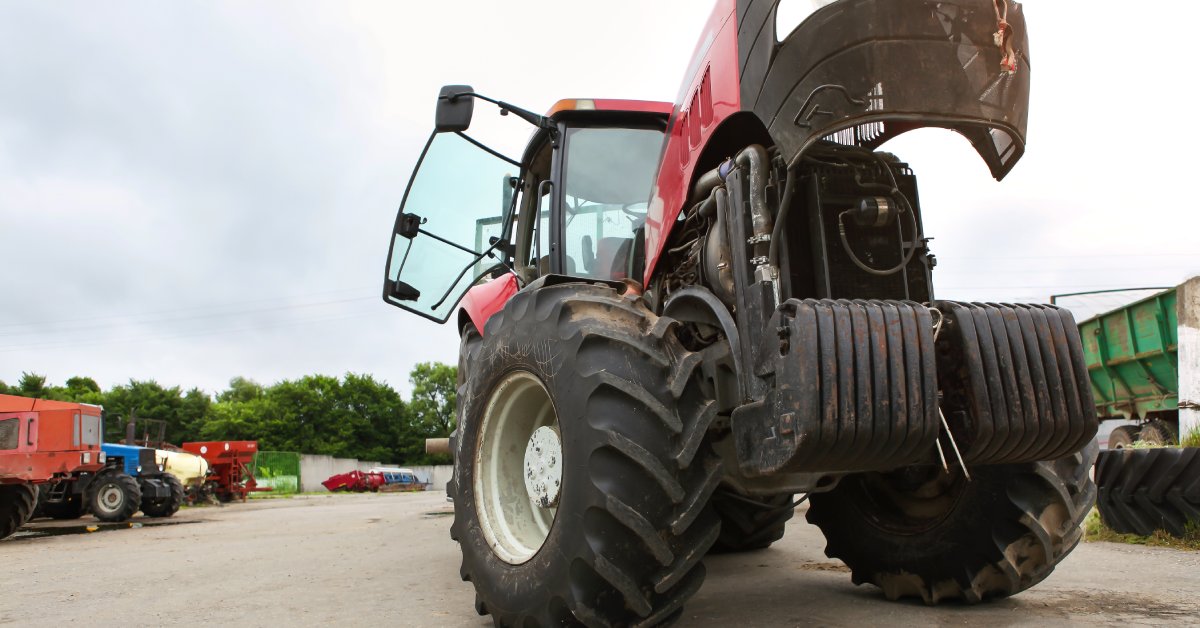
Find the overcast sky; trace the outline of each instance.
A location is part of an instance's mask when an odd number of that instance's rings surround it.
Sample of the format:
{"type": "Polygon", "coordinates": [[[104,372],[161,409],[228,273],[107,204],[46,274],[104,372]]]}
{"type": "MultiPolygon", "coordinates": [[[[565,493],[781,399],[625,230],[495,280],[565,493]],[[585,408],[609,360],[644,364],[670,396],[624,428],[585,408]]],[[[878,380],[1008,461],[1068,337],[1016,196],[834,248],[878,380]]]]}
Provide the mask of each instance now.
{"type": "MultiPolygon", "coordinates": [[[[442,84],[467,82],[481,92],[540,111],[566,96],[672,100],[709,9],[707,0],[571,2],[27,2],[0,0],[0,343],[0,380],[14,384],[24,370],[44,374],[55,384],[73,375],[91,375],[106,387],[134,378],[218,392],[237,374],[268,383],[312,373],[366,372],[407,391],[407,374],[416,361],[455,361],[455,332],[383,304],[379,296],[391,225],[408,176],[432,124],[435,95],[442,84]]],[[[885,147],[911,163],[918,174],[926,230],[939,261],[934,280],[940,298],[1044,301],[1054,292],[1174,284],[1200,271],[1200,208],[1188,186],[1196,160],[1191,78],[1197,3],[1169,3],[1172,13],[1139,11],[1132,2],[1027,0],[1033,55],[1033,91],[1028,153],[1004,183],[996,184],[964,139],[943,131],[924,131],[902,137],[885,147]]],[[[1121,302],[1112,296],[1076,304],[1083,314],[1121,302]]]]}

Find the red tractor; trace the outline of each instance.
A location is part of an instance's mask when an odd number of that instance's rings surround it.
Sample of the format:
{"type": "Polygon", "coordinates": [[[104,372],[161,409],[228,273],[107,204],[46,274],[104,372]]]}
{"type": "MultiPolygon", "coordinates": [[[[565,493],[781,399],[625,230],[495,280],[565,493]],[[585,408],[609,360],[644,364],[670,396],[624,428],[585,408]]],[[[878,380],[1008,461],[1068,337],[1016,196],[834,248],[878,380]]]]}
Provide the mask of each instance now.
{"type": "Polygon", "coordinates": [[[37,484],[74,480],[84,474],[94,474],[105,467],[105,458],[102,449],[102,408],[92,405],[36,399],[0,394],[0,539],[11,535],[32,516],[38,495],[37,484]]]}
{"type": "Polygon", "coordinates": [[[705,554],[761,549],[780,538],[799,501],[809,500],[807,516],[827,537],[826,553],[847,563],[855,583],[879,586],[887,597],[974,602],[1015,594],[1043,580],[1075,546],[1096,492],[1090,477],[1097,425],[1078,333],[1070,314],[1053,306],[956,302],[935,298],[930,250],[912,169],[879,146],[910,129],[941,127],[965,136],[997,179],[1004,179],[1024,152],[1030,75],[1028,36],[1021,6],[1009,0],[820,0],[795,28],[777,23],[776,0],[718,0],[675,103],[564,99],[542,116],[455,84],[440,90],[435,127],[405,192],[385,269],[384,301],[442,324],[453,318],[461,334],[453,479],[447,488],[456,508],[451,534],[462,550],[461,577],[475,585],[478,612],[492,614],[496,625],[653,625],[673,621],[703,581],[705,554]],[[476,100],[492,104],[536,128],[524,151],[510,155],[467,134],[476,100]]]}

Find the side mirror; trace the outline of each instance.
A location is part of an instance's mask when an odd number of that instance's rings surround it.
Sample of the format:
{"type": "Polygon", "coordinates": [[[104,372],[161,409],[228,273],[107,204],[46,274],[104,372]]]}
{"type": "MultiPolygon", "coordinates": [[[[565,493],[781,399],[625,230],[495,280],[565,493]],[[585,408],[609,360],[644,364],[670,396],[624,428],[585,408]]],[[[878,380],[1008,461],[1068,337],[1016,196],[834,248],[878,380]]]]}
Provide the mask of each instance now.
{"type": "Polygon", "coordinates": [[[473,94],[473,90],[470,86],[462,85],[448,85],[441,88],[439,93],[435,119],[435,128],[437,132],[461,132],[469,128],[473,111],[474,97],[465,94],[473,94]]]}

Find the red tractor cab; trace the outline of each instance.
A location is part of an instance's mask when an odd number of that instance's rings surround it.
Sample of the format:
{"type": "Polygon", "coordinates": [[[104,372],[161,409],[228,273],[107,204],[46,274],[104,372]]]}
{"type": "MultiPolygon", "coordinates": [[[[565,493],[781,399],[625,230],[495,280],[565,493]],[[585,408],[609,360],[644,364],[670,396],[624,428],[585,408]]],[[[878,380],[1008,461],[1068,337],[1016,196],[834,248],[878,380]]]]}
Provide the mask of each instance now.
{"type": "Polygon", "coordinates": [[[93,473],[103,469],[105,461],[101,446],[103,432],[102,419],[103,411],[99,406],[5,395],[0,395],[0,539],[9,536],[28,520],[36,503],[37,491],[34,485],[73,478],[82,473],[93,473]]]}

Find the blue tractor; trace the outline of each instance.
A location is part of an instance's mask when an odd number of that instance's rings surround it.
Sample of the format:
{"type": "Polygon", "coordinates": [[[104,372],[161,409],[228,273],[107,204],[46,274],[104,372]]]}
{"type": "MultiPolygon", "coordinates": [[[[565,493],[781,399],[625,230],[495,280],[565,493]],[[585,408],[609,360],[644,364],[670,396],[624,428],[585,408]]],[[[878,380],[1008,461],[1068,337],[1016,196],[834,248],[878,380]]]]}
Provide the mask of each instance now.
{"type": "Polygon", "coordinates": [[[140,510],[148,517],[170,517],[178,511],[183,502],[184,488],[179,479],[164,470],[157,458],[155,449],[137,446],[106,443],[101,446],[108,463],[98,473],[85,475],[74,481],[66,481],[43,486],[38,506],[42,514],[57,519],[75,519],[90,511],[97,519],[106,522],[121,522],[127,520],[140,510]]]}

